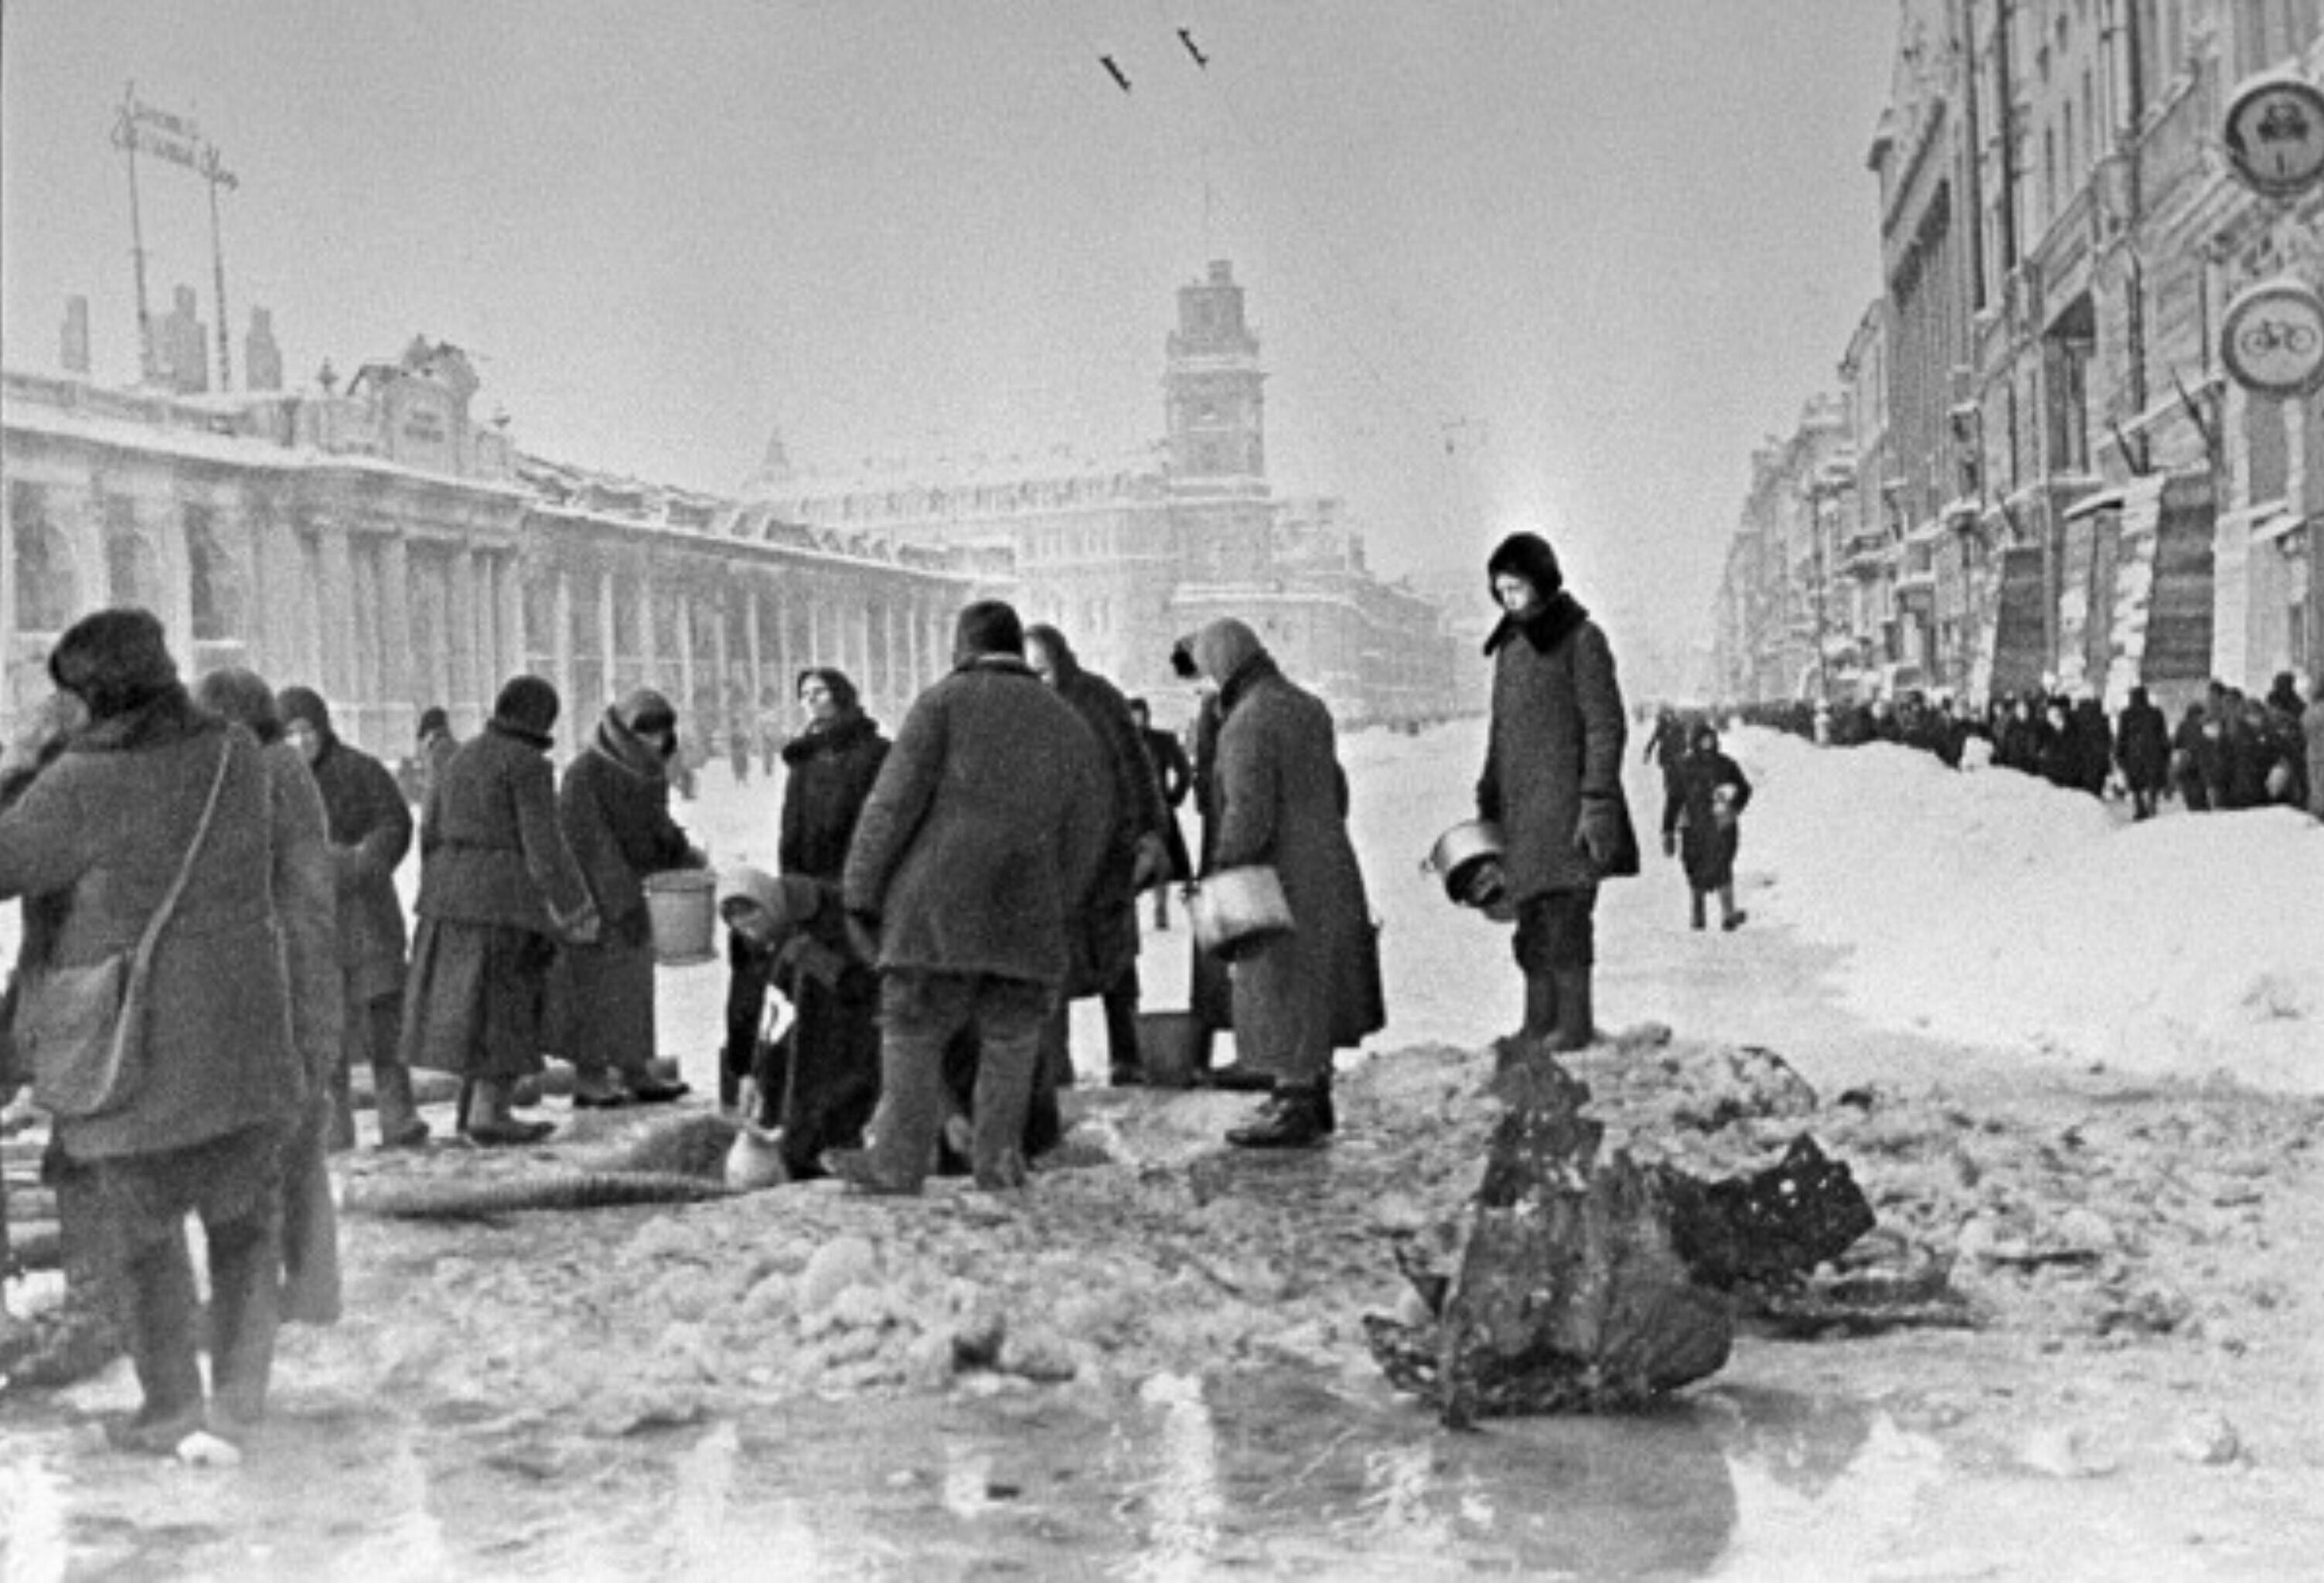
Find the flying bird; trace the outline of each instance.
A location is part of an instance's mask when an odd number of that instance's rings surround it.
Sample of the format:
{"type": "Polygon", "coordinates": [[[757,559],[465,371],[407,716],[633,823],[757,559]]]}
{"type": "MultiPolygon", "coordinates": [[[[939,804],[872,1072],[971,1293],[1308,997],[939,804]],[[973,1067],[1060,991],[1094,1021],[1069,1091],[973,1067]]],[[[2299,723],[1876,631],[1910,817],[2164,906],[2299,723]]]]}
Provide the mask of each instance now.
{"type": "Polygon", "coordinates": [[[1198,69],[1206,69],[1209,58],[1200,48],[1188,28],[1178,28],[1176,34],[1198,69]]]}
{"type": "Polygon", "coordinates": [[[1131,84],[1130,79],[1112,56],[1103,54],[1100,59],[1101,64],[1120,90],[1128,94],[1131,89],[1131,84]]]}

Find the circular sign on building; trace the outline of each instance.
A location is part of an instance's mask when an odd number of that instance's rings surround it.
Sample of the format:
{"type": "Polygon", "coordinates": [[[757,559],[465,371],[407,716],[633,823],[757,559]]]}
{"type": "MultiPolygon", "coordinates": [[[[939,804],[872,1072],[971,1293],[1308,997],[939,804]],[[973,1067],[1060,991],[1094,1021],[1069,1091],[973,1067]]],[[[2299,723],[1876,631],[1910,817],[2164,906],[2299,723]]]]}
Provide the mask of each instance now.
{"type": "Polygon", "coordinates": [[[2324,179],[2324,89],[2299,76],[2274,74],[2252,78],[2237,87],[2226,114],[2223,135],[2224,147],[2234,170],[2248,184],[2264,195],[2282,198],[2300,194],[2324,179]]]}
{"type": "Polygon", "coordinates": [[[2283,277],[2253,286],[2238,295],[2227,308],[2222,323],[2220,353],[2227,370],[2238,383],[2254,391],[2277,397],[2304,396],[2324,387],[2324,297],[2298,279],[2283,277]]]}

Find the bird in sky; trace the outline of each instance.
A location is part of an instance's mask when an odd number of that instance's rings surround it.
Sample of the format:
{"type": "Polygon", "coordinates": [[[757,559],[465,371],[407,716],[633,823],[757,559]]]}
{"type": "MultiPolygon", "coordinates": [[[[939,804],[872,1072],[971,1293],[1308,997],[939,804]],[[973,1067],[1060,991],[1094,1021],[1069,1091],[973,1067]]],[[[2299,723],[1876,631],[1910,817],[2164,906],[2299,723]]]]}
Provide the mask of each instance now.
{"type": "Polygon", "coordinates": [[[1120,90],[1128,94],[1131,89],[1130,80],[1112,55],[1102,55],[1100,59],[1101,64],[1120,90]]]}
{"type": "Polygon", "coordinates": [[[1200,49],[1189,28],[1178,28],[1176,35],[1194,62],[1200,69],[1207,69],[1208,56],[1200,49]]]}

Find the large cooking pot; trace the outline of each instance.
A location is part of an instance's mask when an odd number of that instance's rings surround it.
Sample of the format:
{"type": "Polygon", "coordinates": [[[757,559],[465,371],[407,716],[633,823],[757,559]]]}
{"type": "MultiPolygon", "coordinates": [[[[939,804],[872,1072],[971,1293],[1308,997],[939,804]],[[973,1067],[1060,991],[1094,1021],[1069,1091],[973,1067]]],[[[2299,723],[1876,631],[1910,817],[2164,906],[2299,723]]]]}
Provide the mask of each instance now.
{"type": "Polygon", "coordinates": [[[1206,952],[1231,958],[1246,946],[1292,932],[1294,921],[1279,879],[1272,867],[1255,865],[1220,871],[1204,878],[1192,890],[1188,905],[1196,945],[1206,952]]]}
{"type": "Polygon", "coordinates": [[[1422,868],[1441,877],[1449,899],[1459,905],[1471,905],[1470,888],[1484,864],[1498,864],[1506,848],[1500,826],[1492,821],[1470,819],[1450,828],[1438,838],[1422,868]]]}

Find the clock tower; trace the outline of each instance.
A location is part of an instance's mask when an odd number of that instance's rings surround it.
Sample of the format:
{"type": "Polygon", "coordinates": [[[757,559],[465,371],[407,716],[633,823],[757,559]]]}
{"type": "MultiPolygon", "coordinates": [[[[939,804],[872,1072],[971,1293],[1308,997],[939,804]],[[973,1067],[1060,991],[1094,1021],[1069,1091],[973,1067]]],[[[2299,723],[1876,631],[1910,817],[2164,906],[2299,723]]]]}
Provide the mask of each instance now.
{"type": "Polygon", "coordinates": [[[1183,566],[1189,580],[1211,583],[1238,581],[1255,576],[1266,559],[1269,512],[1265,465],[1263,373],[1258,364],[1259,344],[1245,318],[1244,288],[1233,280],[1231,262],[1211,262],[1204,278],[1177,290],[1177,327],[1167,337],[1165,377],[1169,488],[1183,566]]]}

